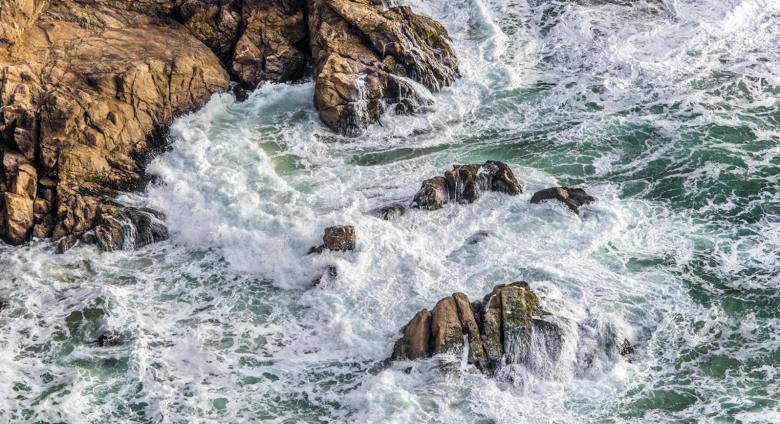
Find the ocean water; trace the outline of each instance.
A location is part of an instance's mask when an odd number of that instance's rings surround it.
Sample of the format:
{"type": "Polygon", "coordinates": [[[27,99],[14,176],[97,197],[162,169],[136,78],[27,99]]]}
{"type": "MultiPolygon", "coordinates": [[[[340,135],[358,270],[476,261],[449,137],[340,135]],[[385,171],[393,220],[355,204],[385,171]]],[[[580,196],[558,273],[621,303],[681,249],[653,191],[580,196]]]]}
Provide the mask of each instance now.
{"type": "Polygon", "coordinates": [[[462,79],[433,97],[432,111],[414,116],[388,116],[357,139],[335,136],[319,123],[312,103],[313,83],[264,86],[241,104],[227,94],[215,96],[202,110],[175,120],[169,149],[148,167],[160,182],[121,201],[163,210],[172,239],[137,250],[102,253],[81,245],[60,256],[43,240],[15,249],[0,246],[0,422],[80,423],[139,422],[145,423],[240,422],[634,423],[661,422],[780,423],[780,16],[780,1],[768,0],[411,0],[402,2],[445,23],[461,60],[462,79]],[[527,280],[548,310],[567,321],[567,349],[555,367],[507,367],[498,378],[485,377],[454,354],[412,362],[385,364],[401,327],[419,310],[458,290],[479,299],[497,284],[527,280]],[[374,207],[411,199],[422,180],[440,174],[455,163],[475,163],[490,159],[507,161],[527,190],[516,198],[490,192],[472,205],[450,205],[436,212],[413,211],[389,223],[365,214],[374,207]],[[584,187],[599,200],[577,216],[556,204],[530,205],[531,193],[554,184],[584,187]],[[355,224],[359,240],[355,252],[306,255],[329,224],[355,224]],[[602,354],[607,330],[626,334],[637,350],[631,361],[602,354]],[[97,347],[96,338],[107,331],[115,336],[111,347],[97,347]],[[490,235],[475,245],[466,239],[483,230],[490,235]]]}

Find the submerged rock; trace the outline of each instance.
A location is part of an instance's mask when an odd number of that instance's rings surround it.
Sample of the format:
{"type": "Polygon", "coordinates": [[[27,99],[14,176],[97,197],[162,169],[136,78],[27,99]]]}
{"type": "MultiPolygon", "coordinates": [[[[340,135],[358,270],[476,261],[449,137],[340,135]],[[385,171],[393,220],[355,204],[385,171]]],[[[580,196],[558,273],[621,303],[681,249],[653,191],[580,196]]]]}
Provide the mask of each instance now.
{"type": "Polygon", "coordinates": [[[450,201],[455,201],[459,203],[472,203],[480,197],[482,192],[493,191],[514,195],[522,193],[523,185],[515,177],[512,171],[505,163],[498,161],[488,161],[483,164],[456,165],[442,177],[438,176],[424,181],[421,187],[415,195],[412,203],[412,207],[421,209],[432,210],[438,209],[450,201]]]}
{"type": "Polygon", "coordinates": [[[569,209],[578,214],[579,214],[579,207],[595,202],[597,199],[589,195],[582,189],[578,188],[560,187],[554,187],[535,192],[531,199],[531,203],[537,204],[547,200],[557,200],[565,204],[569,209]]]}
{"type": "Polygon", "coordinates": [[[112,332],[106,332],[108,333],[103,333],[99,335],[96,341],[96,345],[99,347],[110,347],[122,345],[125,339],[120,335],[112,332]]]}
{"type": "Polygon", "coordinates": [[[331,226],[324,229],[323,244],[313,248],[307,253],[320,253],[326,249],[334,251],[345,251],[354,250],[356,242],[356,234],[354,226],[331,226]]]}
{"type": "Polygon", "coordinates": [[[368,213],[378,218],[389,221],[396,219],[405,214],[406,210],[406,206],[400,203],[396,203],[371,210],[368,213]]]}
{"type": "Polygon", "coordinates": [[[382,0],[306,0],[311,54],[315,65],[315,103],[322,121],[331,128],[348,135],[357,135],[369,124],[377,121],[383,112],[392,105],[398,113],[414,113],[429,104],[425,93],[421,93],[419,88],[435,91],[452,83],[459,75],[457,59],[449,42],[447,30],[435,20],[413,13],[407,5],[387,8],[382,0]]]}

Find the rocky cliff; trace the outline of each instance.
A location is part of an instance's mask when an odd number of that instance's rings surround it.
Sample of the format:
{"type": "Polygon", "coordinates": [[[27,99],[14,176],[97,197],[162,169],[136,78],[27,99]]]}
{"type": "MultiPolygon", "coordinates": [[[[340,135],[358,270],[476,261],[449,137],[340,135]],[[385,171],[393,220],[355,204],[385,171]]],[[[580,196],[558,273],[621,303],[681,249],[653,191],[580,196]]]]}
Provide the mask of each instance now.
{"type": "MultiPolygon", "coordinates": [[[[457,62],[441,25],[404,7],[385,8],[380,2],[355,0],[149,0],[122,2],[109,0],[0,0],[0,237],[10,244],[21,244],[31,237],[59,239],[62,250],[79,240],[110,249],[129,245],[126,237],[120,237],[123,224],[154,221],[152,216],[113,203],[116,192],[138,189],[144,181],[144,163],[164,139],[164,132],[174,117],[202,106],[213,93],[225,91],[231,78],[243,89],[253,89],[265,82],[287,82],[302,79],[309,60],[315,72],[315,103],[325,124],[345,134],[356,134],[390,108],[402,113],[417,110],[422,100],[417,84],[435,91],[457,77],[457,62]]],[[[164,236],[165,232],[148,229],[150,242],[164,236]]]]}

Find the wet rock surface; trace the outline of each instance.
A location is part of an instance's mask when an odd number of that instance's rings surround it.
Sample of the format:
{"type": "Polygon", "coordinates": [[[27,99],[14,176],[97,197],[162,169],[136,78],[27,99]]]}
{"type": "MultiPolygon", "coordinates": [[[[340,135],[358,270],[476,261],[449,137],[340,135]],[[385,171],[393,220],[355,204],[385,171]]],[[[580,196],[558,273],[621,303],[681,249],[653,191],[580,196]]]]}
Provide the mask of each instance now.
{"type": "Polygon", "coordinates": [[[565,204],[569,209],[579,215],[579,207],[593,203],[597,199],[589,195],[582,188],[556,187],[536,191],[531,199],[531,203],[537,204],[549,200],[556,200],[565,204]]]}
{"type": "MultiPolygon", "coordinates": [[[[546,369],[560,358],[563,347],[564,329],[541,308],[538,296],[525,282],[516,282],[509,284],[496,286],[493,291],[482,299],[471,303],[464,293],[456,293],[439,301],[431,312],[423,308],[402,330],[402,336],[394,345],[391,360],[414,360],[448,352],[463,353],[463,349],[468,346],[467,358],[469,362],[485,373],[494,374],[504,365],[519,364],[532,369],[546,369]]],[[[632,351],[628,340],[612,334],[614,339],[609,345],[619,346],[619,353],[625,357],[632,351]]]]}
{"type": "Polygon", "coordinates": [[[406,6],[386,8],[382,1],[334,0],[306,0],[311,54],[315,65],[315,103],[322,121],[332,129],[350,135],[359,134],[369,124],[377,121],[383,112],[392,106],[397,113],[412,113],[425,107],[429,102],[416,84],[434,92],[450,84],[459,76],[457,59],[448,40],[448,33],[444,27],[431,19],[414,13],[406,6]]]}
{"type": "Polygon", "coordinates": [[[421,187],[415,195],[411,206],[419,209],[432,210],[439,209],[451,201],[464,204],[476,201],[484,191],[493,191],[513,195],[523,193],[523,185],[515,177],[513,172],[505,163],[498,161],[488,161],[483,164],[459,165],[453,165],[453,169],[445,172],[444,176],[438,176],[424,181],[421,187]]]}
{"type": "Polygon", "coordinates": [[[532,352],[530,335],[543,332],[553,338],[558,337],[557,325],[543,320],[544,312],[539,305],[538,297],[525,282],[516,282],[506,285],[499,285],[481,301],[471,302],[464,293],[456,293],[440,301],[434,308],[429,320],[425,322],[420,320],[427,316],[425,310],[418,314],[403,330],[403,337],[395,343],[392,359],[396,360],[424,358],[441,353],[462,350],[465,344],[464,335],[468,336],[468,362],[488,373],[494,373],[506,358],[519,362],[528,361],[532,352]]]}
{"type": "Polygon", "coordinates": [[[383,206],[372,210],[367,213],[381,219],[389,221],[393,220],[398,218],[406,213],[406,206],[402,204],[398,203],[383,206]]]}
{"type": "Polygon", "coordinates": [[[117,230],[99,219],[116,193],[137,190],[145,184],[144,168],[149,159],[165,142],[165,130],[175,116],[200,108],[213,93],[225,91],[231,76],[242,94],[267,82],[287,82],[302,79],[308,57],[313,61],[316,79],[315,102],[326,125],[351,135],[375,120],[392,103],[398,112],[413,112],[424,100],[415,84],[432,91],[449,84],[458,76],[456,59],[444,28],[433,20],[413,13],[407,6],[386,8],[382,2],[342,0],[143,0],[132,2],[101,0],[0,0],[0,239],[17,246],[33,237],[62,240],[65,248],[100,226],[117,230]]]}
{"type": "Polygon", "coordinates": [[[333,226],[325,228],[323,236],[323,244],[310,249],[309,254],[314,253],[320,253],[327,249],[333,251],[347,251],[354,250],[356,243],[356,234],[354,226],[333,226]]]}

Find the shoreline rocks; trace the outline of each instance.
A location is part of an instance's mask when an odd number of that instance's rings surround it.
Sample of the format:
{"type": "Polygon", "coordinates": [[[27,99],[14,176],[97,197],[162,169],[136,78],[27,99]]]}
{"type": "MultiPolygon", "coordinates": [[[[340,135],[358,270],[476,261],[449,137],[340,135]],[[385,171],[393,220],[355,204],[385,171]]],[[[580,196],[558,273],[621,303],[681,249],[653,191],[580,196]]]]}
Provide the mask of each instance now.
{"type": "Polygon", "coordinates": [[[232,78],[242,93],[268,82],[289,82],[303,79],[308,58],[315,68],[315,103],[325,124],[345,134],[355,134],[391,107],[400,113],[414,112],[427,102],[417,86],[434,91],[452,83],[458,76],[457,61],[443,26],[429,18],[415,14],[407,7],[385,8],[381,1],[333,0],[141,0],[129,3],[106,0],[0,0],[0,119],[0,239],[17,246],[33,237],[62,240],[65,248],[97,228],[98,220],[117,193],[141,189],[146,182],[145,167],[150,155],[166,142],[165,131],[175,117],[203,106],[212,94],[226,91],[232,78]]]}

